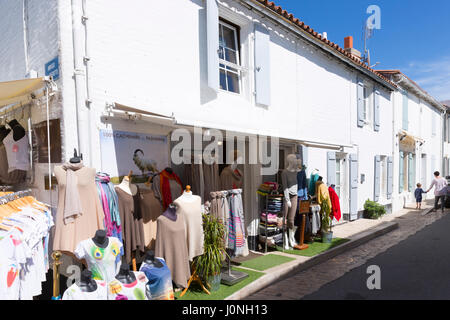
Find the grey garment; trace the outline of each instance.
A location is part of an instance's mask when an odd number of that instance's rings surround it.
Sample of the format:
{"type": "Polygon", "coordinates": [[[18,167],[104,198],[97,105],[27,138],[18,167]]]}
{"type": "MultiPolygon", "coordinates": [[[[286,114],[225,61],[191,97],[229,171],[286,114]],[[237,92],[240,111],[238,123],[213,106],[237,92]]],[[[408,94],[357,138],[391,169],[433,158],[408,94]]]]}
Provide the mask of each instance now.
{"type": "MultiPolygon", "coordinates": [[[[194,195],[198,195],[202,198],[202,202],[204,202],[205,201],[204,196],[204,179],[203,166],[200,164],[189,164],[184,166],[185,168],[185,185],[189,185],[191,186],[191,190],[194,195]]],[[[175,198],[172,199],[175,200],[175,198]]]]}
{"type": "Polygon", "coordinates": [[[215,163],[210,165],[208,164],[203,164],[204,189],[204,196],[202,200],[207,201],[211,199],[210,196],[211,192],[213,192],[219,190],[219,170],[218,165],[219,164],[215,163]]]}
{"type": "Polygon", "coordinates": [[[286,199],[284,199],[283,217],[284,221],[289,229],[293,229],[294,227],[294,223],[295,215],[297,210],[298,196],[296,195],[290,195],[291,206],[290,208],[288,207],[286,199]]]}
{"type": "Polygon", "coordinates": [[[224,242],[227,248],[228,244],[228,229],[229,225],[230,211],[228,202],[227,198],[228,192],[226,191],[218,191],[216,192],[211,192],[210,195],[211,200],[210,211],[211,216],[215,217],[220,220],[223,224],[225,228],[224,242]]]}
{"type": "Polygon", "coordinates": [[[234,256],[244,256],[248,255],[248,245],[246,239],[247,236],[245,228],[243,207],[242,198],[242,189],[233,189],[228,191],[229,196],[228,198],[230,210],[230,217],[233,221],[234,231],[235,236],[230,238],[229,239],[229,248],[234,250],[234,256]],[[239,238],[242,236],[244,238],[239,238]]]}
{"type": "MultiPolygon", "coordinates": [[[[181,187],[176,180],[172,179],[169,179],[169,182],[171,193],[172,202],[179,197],[180,197],[183,191],[181,187]]],[[[151,187],[154,192],[155,197],[162,202],[163,200],[162,193],[160,189],[160,176],[158,173],[153,179],[152,187],[151,187]]]]}
{"type": "Polygon", "coordinates": [[[320,211],[320,207],[319,205],[315,205],[310,207],[311,208],[312,216],[312,234],[315,235],[319,231],[321,226],[320,211]]]}
{"type": "MultiPolygon", "coordinates": [[[[297,183],[297,171],[290,171],[286,169],[282,171],[281,176],[283,190],[287,189],[289,194],[292,195],[297,195],[298,188],[297,183]]],[[[285,193],[285,197],[287,196],[285,193]]]]}

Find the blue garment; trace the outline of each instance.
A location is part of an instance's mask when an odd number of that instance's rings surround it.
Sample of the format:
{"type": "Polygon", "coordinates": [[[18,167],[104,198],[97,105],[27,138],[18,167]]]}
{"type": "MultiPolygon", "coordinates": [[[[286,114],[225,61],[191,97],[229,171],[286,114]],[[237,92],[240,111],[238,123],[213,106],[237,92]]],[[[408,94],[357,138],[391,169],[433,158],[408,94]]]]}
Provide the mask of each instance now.
{"type": "Polygon", "coordinates": [[[415,192],[414,193],[416,200],[417,204],[418,203],[422,202],[422,193],[426,193],[425,192],[422,188],[416,188],[415,192]]]}
{"type": "Polygon", "coordinates": [[[298,189],[298,194],[297,192],[298,198],[298,200],[308,200],[308,191],[306,187],[302,189],[298,189]]]}
{"type": "Polygon", "coordinates": [[[307,182],[306,173],[304,169],[303,169],[297,173],[297,181],[298,189],[302,189],[307,188],[307,182]]]}
{"type": "Polygon", "coordinates": [[[172,282],[171,272],[163,259],[159,258],[156,258],[163,266],[159,268],[151,264],[143,263],[140,268],[140,271],[145,273],[148,280],[147,286],[151,295],[151,300],[174,300],[174,296],[172,282]]]}

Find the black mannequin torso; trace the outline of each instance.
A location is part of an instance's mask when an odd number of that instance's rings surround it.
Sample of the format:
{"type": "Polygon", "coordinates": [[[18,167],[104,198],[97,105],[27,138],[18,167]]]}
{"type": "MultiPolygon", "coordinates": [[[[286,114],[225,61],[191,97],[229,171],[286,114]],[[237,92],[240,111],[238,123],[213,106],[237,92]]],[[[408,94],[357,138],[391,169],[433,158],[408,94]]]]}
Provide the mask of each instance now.
{"type": "Polygon", "coordinates": [[[119,272],[116,276],[116,279],[120,281],[121,283],[128,284],[132,283],[137,280],[133,272],[129,269],[129,265],[125,263],[121,265],[119,272]]]}
{"type": "Polygon", "coordinates": [[[92,292],[96,290],[97,290],[97,285],[96,281],[92,279],[92,272],[87,269],[85,269],[81,274],[79,285],[78,285],[82,292],[92,292]]]}
{"type": "Polygon", "coordinates": [[[14,141],[17,141],[21,139],[25,136],[26,132],[25,130],[20,124],[17,120],[13,120],[7,124],[12,128],[13,132],[13,137],[14,141]]]}
{"type": "Polygon", "coordinates": [[[106,234],[106,231],[102,230],[97,230],[95,235],[92,239],[93,241],[98,247],[105,248],[107,247],[109,243],[109,239],[106,234]]]}
{"type": "Polygon", "coordinates": [[[157,268],[159,268],[163,267],[163,264],[159,261],[160,260],[155,258],[154,251],[151,250],[146,253],[146,254],[144,262],[149,265],[151,265],[157,268]]]}

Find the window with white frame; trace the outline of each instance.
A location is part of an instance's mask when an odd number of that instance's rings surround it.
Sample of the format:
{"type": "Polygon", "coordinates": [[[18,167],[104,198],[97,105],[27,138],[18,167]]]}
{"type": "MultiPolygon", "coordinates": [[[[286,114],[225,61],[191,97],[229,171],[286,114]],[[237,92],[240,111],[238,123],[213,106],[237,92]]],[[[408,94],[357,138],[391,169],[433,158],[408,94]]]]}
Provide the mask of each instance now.
{"type": "Polygon", "coordinates": [[[220,89],[239,94],[241,91],[241,75],[242,69],[240,63],[239,41],[239,37],[238,35],[239,31],[238,27],[224,21],[220,19],[219,24],[219,59],[220,81],[220,89]]]}
{"type": "Polygon", "coordinates": [[[372,97],[373,87],[366,83],[364,83],[364,100],[363,115],[363,119],[366,123],[366,124],[370,123],[370,118],[372,102],[372,97]]]}

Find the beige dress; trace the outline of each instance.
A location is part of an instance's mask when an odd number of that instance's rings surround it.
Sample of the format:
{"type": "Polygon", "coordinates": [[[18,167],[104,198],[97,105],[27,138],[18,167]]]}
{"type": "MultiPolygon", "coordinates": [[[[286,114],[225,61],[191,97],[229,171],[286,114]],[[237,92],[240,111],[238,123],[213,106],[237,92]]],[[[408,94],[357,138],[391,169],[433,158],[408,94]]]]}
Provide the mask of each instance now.
{"type": "Polygon", "coordinates": [[[202,216],[201,202],[201,198],[198,196],[192,195],[194,201],[184,200],[182,196],[174,201],[177,208],[177,215],[184,217],[184,221],[186,230],[186,241],[187,243],[189,260],[192,261],[194,257],[198,256],[203,254],[204,250],[204,236],[202,216]]]}
{"type": "Polygon", "coordinates": [[[186,232],[185,228],[184,217],[177,215],[176,221],[173,221],[163,215],[157,218],[157,233],[155,249],[155,256],[163,258],[171,272],[172,279],[175,284],[180,287],[186,288],[190,275],[190,270],[186,238],[186,232]]]}
{"type": "Polygon", "coordinates": [[[55,227],[55,232],[53,246],[53,250],[58,250],[73,253],[77,247],[78,243],[85,239],[92,238],[97,230],[101,229],[105,229],[104,224],[104,214],[95,182],[96,169],[85,167],[75,171],[78,181],[78,190],[81,202],[82,210],[82,214],[76,217],[73,223],[64,224],[64,215],[66,180],[66,172],[60,165],[53,169],[58,182],[58,204],[55,227]]]}
{"type": "Polygon", "coordinates": [[[162,213],[162,206],[159,200],[155,196],[153,190],[141,189],[141,207],[143,222],[143,229],[144,233],[145,247],[151,250],[154,250],[157,231],[157,219],[162,213]]]}

